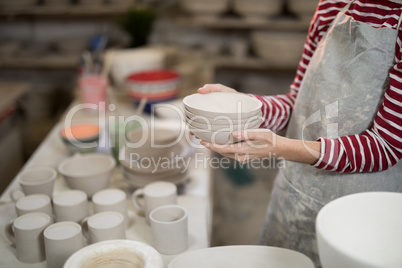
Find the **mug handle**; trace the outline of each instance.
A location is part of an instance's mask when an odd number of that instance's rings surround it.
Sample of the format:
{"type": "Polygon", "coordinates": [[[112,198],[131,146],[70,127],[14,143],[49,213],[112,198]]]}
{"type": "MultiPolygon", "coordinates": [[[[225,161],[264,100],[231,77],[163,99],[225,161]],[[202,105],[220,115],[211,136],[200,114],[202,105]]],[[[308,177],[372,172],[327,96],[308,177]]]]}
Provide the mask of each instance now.
{"type": "Polygon", "coordinates": [[[25,195],[22,189],[20,188],[16,188],[12,190],[11,190],[9,194],[10,198],[15,202],[16,202],[20,199],[25,196],[25,195]]]}
{"type": "Polygon", "coordinates": [[[6,225],[4,231],[5,229],[5,234],[8,240],[14,245],[16,244],[15,234],[13,226],[13,222],[11,222],[6,225]]]}
{"type": "Polygon", "coordinates": [[[133,194],[132,195],[131,200],[133,205],[139,212],[144,213],[145,213],[145,205],[141,203],[140,202],[139,200],[144,198],[144,192],[143,188],[138,188],[140,189],[135,190],[133,194]]]}
{"type": "Polygon", "coordinates": [[[89,235],[88,221],[90,217],[90,216],[86,217],[80,222],[80,224],[82,228],[82,233],[83,235],[86,239],[88,241],[90,240],[89,235]]]}

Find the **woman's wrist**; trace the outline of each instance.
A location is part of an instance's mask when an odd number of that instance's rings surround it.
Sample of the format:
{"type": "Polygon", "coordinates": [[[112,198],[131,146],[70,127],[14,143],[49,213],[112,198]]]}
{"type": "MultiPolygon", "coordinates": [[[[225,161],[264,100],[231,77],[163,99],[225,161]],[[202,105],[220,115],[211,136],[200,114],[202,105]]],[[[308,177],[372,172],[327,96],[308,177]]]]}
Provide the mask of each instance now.
{"type": "Polygon", "coordinates": [[[286,160],[295,162],[304,163],[312,165],[316,163],[319,160],[321,152],[321,141],[310,141],[296,140],[283,137],[279,136],[276,136],[276,141],[274,141],[273,145],[275,149],[276,153],[275,153],[277,158],[282,158],[286,160]]]}

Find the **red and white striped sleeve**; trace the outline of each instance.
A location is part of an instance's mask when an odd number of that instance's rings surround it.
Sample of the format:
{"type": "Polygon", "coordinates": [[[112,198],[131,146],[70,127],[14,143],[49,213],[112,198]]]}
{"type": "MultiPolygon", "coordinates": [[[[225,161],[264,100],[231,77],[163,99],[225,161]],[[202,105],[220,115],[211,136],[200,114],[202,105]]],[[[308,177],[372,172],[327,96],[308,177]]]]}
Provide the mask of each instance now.
{"type": "MultiPolygon", "coordinates": [[[[402,157],[402,32],[400,29],[395,52],[395,65],[390,71],[389,78],[390,84],[385,93],[382,104],[371,127],[362,133],[331,139],[320,138],[322,155],[314,166],[319,169],[323,169],[338,172],[373,172],[385,170],[396,164],[402,157]]],[[[275,130],[280,130],[286,127],[296,99],[299,88],[310,59],[318,43],[339,11],[348,1],[321,0],[316,13],[310,25],[309,33],[305,44],[303,54],[298,68],[297,74],[288,94],[275,96],[255,96],[263,102],[263,114],[265,121],[262,126],[275,130]]],[[[402,5],[391,1],[369,0],[356,0],[347,13],[356,20],[364,22],[376,27],[386,27],[396,29],[401,11],[402,5]]]]}

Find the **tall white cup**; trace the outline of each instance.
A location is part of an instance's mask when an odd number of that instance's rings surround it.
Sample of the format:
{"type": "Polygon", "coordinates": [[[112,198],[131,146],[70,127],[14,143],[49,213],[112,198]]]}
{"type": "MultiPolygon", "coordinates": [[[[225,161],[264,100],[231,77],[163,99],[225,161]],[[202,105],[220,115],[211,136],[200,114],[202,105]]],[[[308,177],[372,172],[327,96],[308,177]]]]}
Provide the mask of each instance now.
{"type": "Polygon", "coordinates": [[[180,206],[176,205],[166,205],[155,208],[150,214],[150,221],[154,243],[154,247],[162,254],[169,254],[167,255],[177,254],[182,252],[188,248],[188,214],[186,209],[180,206]]]}
{"type": "Polygon", "coordinates": [[[55,220],[56,222],[67,221],[71,221],[79,223],[85,218],[89,215],[89,206],[87,198],[87,194],[83,191],[79,190],[68,190],[56,196],[54,196],[53,201],[55,220]]]}
{"type": "Polygon", "coordinates": [[[113,211],[120,212],[124,216],[126,229],[129,225],[129,220],[127,202],[127,196],[125,192],[119,189],[106,189],[98,192],[93,195],[92,200],[94,208],[95,213],[103,212],[108,211],[113,211]]]}
{"type": "Polygon", "coordinates": [[[53,213],[51,201],[50,197],[46,195],[42,194],[35,194],[31,195],[25,196],[21,198],[16,202],[15,206],[18,217],[19,216],[29,213],[36,212],[42,212],[48,214],[52,219],[53,217],[53,213]]]}
{"type": "Polygon", "coordinates": [[[62,267],[67,259],[74,253],[85,246],[84,242],[84,238],[81,231],[82,230],[80,225],[74,222],[68,221],[61,222],[55,223],[47,227],[44,231],[45,255],[46,253],[47,267],[50,268],[57,268],[62,267]]]}
{"type": "Polygon", "coordinates": [[[14,222],[6,226],[5,232],[7,237],[16,247],[16,251],[17,259],[22,262],[27,263],[36,263],[44,261],[45,259],[44,241],[43,234],[44,229],[48,226],[53,222],[50,216],[44,213],[34,212],[36,213],[29,213],[21,216],[14,220],[14,222]]]}
{"type": "Polygon", "coordinates": [[[161,181],[157,181],[149,184],[142,188],[137,189],[132,195],[132,202],[134,206],[139,212],[144,213],[147,221],[149,224],[149,213],[154,209],[160,206],[164,205],[173,204],[177,204],[177,188],[175,184],[168,182],[161,181]],[[139,201],[143,199],[143,202],[139,201]]]}
{"type": "Polygon", "coordinates": [[[121,213],[113,211],[103,212],[97,213],[85,219],[82,223],[82,227],[84,236],[88,239],[90,244],[96,243],[101,241],[117,239],[126,239],[124,216],[121,213]]]}
{"type": "MultiPolygon", "coordinates": [[[[45,194],[51,198],[53,193],[54,183],[57,176],[57,171],[53,168],[45,166],[34,166],[32,167],[27,167],[17,176],[17,180],[22,189],[23,195],[40,194],[45,194]]],[[[17,196],[20,189],[15,189],[10,192],[11,197],[13,200],[17,200],[17,196]]]]}

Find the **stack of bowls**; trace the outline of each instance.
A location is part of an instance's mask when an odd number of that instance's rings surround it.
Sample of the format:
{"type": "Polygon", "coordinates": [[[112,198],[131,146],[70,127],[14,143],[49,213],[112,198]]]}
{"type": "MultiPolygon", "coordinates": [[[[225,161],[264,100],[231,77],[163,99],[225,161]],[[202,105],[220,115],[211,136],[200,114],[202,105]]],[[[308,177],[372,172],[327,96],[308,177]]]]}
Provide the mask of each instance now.
{"type": "Polygon", "coordinates": [[[127,143],[121,150],[119,154],[119,158],[123,175],[131,186],[136,187],[142,187],[154,181],[168,181],[176,184],[183,183],[187,176],[187,164],[189,159],[190,147],[180,135],[177,131],[163,127],[154,127],[147,130],[141,128],[130,131],[127,135],[127,143]]]}
{"type": "Polygon", "coordinates": [[[187,125],[192,133],[199,138],[205,141],[220,144],[227,144],[234,143],[238,141],[232,134],[235,130],[258,129],[262,122],[262,110],[261,112],[262,103],[257,99],[244,94],[236,93],[213,92],[206,94],[193,94],[184,98],[183,101],[185,108],[185,120],[187,125]]]}
{"type": "Polygon", "coordinates": [[[127,89],[129,97],[137,104],[143,99],[147,99],[147,104],[145,108],[145,112],[150,112],[153,104],[170,100],[177,98],[179,91],[180,78],[178,73],[170,70],[151,70],[132,74],[127,77],[126,82],[127,89]]]}
{"type": "Polygon", "coordinates": [[[235,12],[239,14],[249,21],[266,21],[270,16],[279,15],[281,14],[283,5],[283,0],[233,0],[233,7],[235,12]]]}
{"type": "Polygon", "coordinates": [[[79,152],[84,153],[95,152],[98,146],[99,137],[100,133],[100,129],[99,125],[90,123],[79,123],[63,128],[60,132],[60,136],[63,142],[66,146],[71,154],[79,152]]]}

